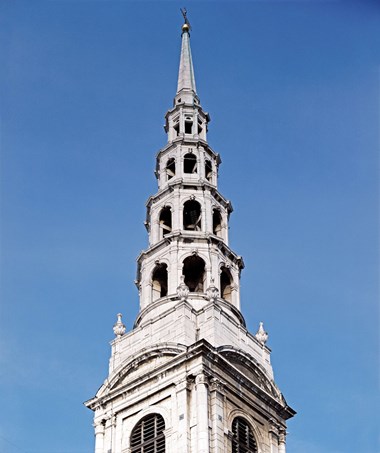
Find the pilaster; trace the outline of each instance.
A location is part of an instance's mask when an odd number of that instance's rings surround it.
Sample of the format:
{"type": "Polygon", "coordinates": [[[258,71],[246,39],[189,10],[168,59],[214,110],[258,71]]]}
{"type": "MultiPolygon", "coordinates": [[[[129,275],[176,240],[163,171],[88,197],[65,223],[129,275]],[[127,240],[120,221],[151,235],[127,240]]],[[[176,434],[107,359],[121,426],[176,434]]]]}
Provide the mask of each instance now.
{"type": "Polygon", "coordinates": [[[208,379],[202,372],[196,376],[195,383],[196,387],[197,403],[197,453],[210,453],[209,440],[209,407],[208,384],[208,379]]]}

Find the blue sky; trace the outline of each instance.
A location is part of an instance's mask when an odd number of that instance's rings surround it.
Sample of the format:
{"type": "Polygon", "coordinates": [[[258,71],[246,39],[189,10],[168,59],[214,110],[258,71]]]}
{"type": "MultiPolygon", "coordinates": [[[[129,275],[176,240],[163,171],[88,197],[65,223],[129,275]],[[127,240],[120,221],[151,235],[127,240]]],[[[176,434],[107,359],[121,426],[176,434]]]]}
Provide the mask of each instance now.
{"type": "MultiPolygon", "coordinates": [[[[193,28],[191,40],[198,92],[204,109],[211,113],[209,143],[221,156],[219,188],[235,207],[230,224],[230,246],[244,257],[246,267],[242,274],[242,310],[251,332],[263,321],[268,332],[276,381],[298,415],[289,422],[288,453],[378,453],[377,428],[378,413],[379,327],[378,235],[380,6],[375,2],[306,1],[246,2],[187,1],[186,5],[193,28]]],[[[1,82],[1,396],[0,451],[8,453],[93,453],[92,413],[81,404],[94,395],[106,376],[113,322],[120,310],[129,329],[138,313],[138,296],[134,284],[137,254],[148,245],[144,222],[146,198],[157,190],[154,176],[155,154],[166,142],[162,119],[175,94],[180,45],[181,3],[175,1],[5,0],[0,4],[1,82]]]]}

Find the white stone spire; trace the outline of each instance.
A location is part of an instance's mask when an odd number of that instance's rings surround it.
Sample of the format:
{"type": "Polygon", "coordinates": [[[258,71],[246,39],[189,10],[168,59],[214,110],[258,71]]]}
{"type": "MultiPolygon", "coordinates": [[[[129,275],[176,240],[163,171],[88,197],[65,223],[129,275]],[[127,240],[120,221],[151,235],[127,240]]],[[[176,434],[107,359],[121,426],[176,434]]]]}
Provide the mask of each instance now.
{"type": "Polygon", "coordinates": [[[189,26],[185,23],[182,27],[182,41],[180,61],[177,89],[177,95],[181,94],[181,92],[193,92],[194,96],[196,93],[196,88],[192,58],[191,51],[190,43],[189,26]]]}
{"type": "Polygon", "coordinates": [[[268,336],[261,322],[255,337],[247,329],[240,308],[240,275],[244,265],[242,258],[229,247],[228,233],[231,204],[218,190],[219,155],[209,146],[206,134],[210,118],[200,105],[196,90],[189,38],[190,25],[186,16],[186,10],[182,10],[185,22],[182,26],[182,43],[177,91],[173,107],[164,115],[168,142],[156,155],[156,173],[159,190],[148,198],[146,224],[150,245],[138,257],[136,283],[139,292],[140,310],[131,331],[127,332],[120,313],[116,317],[108,376],[94,398],[84,404],[94,411],[95,453],[154,451],[158,453],[173,452],[200,453],[239,451],[285,453],[286,420],[296,414],[285,402],[274,382],[269,349],[265,346],[268,336]]]}

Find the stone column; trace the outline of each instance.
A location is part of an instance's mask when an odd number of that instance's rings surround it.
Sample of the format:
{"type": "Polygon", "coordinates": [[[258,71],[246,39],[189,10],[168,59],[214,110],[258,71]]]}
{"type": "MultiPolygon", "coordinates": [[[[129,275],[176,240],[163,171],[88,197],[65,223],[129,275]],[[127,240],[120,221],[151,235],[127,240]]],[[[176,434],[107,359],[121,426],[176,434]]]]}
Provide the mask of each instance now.
{"type": "Polygon", "coordinates": [[[183,453],[187,453],[189,450],[189,421],[188,416],[189,412],[188,403],[188,383],[186,379],[176,384],[176,400],[177,428],[176,451],[183,453]]]}
{"type": "Polygon", "coordinates": [[[217,378],[213,378],[210,382],[210,413],[212,424],[211,443],[212,453],[225,453],[224,442],[224,388],[222,383],[217,378]]]}
{"type": "Polygon", "coordinates": [[[197,375],[195,381],[196,385],[197,405],[197,453],[209,453],[209,427],[208,390],[207,379],[205,375],[201,373],[197,375]]]}
{"type": "Polygon", "coordinates": [[[286,453],[286,431],[284,428],[280,428],[279,431],[279,442],[278,440],[279,445],[278,452],[281,453],[286,453]]]}
{"type": "Polygon", "coordinates": [[[278,453],[278,425],[273,419],[269,421],[270,425],[269,430],[270,452],[271,453],[278,453]]]}
{"type": "Polygon", "coordinates": [[[121,416],[115,415],[113,418],[113,432],[114,430],[113,448],[112,453],[120,453],[122,450],[122,421],[120,417],[121,416]]]}
{"type": "Polygon", "coordinates": [[[94,422],[95,434],[95,453],[104,453],[104,434],[105,430],[104,423],[103,421],[95,423],[94,422]]]}

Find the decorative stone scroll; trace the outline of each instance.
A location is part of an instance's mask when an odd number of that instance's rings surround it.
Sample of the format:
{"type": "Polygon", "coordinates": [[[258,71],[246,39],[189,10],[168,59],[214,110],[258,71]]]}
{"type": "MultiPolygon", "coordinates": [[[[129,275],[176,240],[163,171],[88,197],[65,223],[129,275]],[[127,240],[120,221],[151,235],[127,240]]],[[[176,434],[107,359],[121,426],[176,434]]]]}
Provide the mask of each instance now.
{"type": "Polygon", "coordinates": [[[210,286],[206,289],[206,293],[207,297],[211,302],[215,302],[218,297],[219,293],[219,292],[218,288],[214,285],[214,280],[212,277],[210,286]]]}
{"type": "Polygon", "coordinates": [[[184,281],[184,275],[181,275],[180,279],[181,279],[180,285],[177,288],[177,294],[181,301],[186,301],[189,294],[189,288],[184,281]]]}

